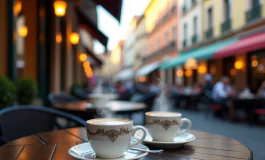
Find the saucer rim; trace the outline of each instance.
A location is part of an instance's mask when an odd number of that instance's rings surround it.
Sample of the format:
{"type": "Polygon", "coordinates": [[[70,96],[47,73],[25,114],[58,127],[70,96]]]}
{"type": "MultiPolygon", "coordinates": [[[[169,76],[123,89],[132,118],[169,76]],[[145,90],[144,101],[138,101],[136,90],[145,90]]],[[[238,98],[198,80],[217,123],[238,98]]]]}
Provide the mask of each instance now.
{"type": "MultiPolygon", "coordinates": [[[[70,156],[79,160],[87,160],[86,158],[82,157],[78,157],[70,153],[70,150],[73,150],[71,149],[77,146],[82,145],[89,143],[90,146],[90,142],[84,142],[86,143],[82,143],[72,146],[73,147],[69,148],[68,153],[70,156]]],[[[148,152],[142,152],[142,154],[136,157],[131,158],[127,159],[124,157],[125,158],[121,160],[136,160],[146,156],[147,154],[148,156],[148,152]]],[[[147,146],[141,143],[140,145],[141,145],[148,149],[148,151],[150,150],[147,146]]],[[[101,158],[94,158],[96,159],[92,159],[95,160],[105,160],[101,158]]],[[[121,157],[118,158],[114,159],[111,160],[120,160],[121,157]]],[[[128,150],[124,151],[127,152],[127,151],[128,150]]],[[[95,153],[93,150],[92,151],[95,153]]],[[[141,152],[140,150],[139,152],[141,152]]]]}
{"type": "Polygon", "coordinates": [[[192,133],[186,132],[189,134],[193,136],[194,137],[188,140],[189,141],[181,142],[167,142],[163,141],[165,142],[161,141],[155,141],[151,140],[153,141],[147,140],[145,139],[143,142],[147,144],[165,144],[172,145],[170,144],[174,145],[179,144],[179,145],[184,144],[186,144],[196,140],[195,134],[194,136],[192,133]]]}

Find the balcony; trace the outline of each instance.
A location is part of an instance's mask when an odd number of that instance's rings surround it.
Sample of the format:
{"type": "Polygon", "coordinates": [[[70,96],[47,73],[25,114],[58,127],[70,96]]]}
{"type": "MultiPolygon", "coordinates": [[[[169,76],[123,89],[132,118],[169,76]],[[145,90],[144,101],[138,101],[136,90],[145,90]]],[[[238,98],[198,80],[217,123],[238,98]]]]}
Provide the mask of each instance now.
{"type": "Polygon", "coordinates": [[[162,56],[165,54],[170,53],[168,52],[175,51],[176,49],[176,41],[174,40],[172,41],[162,48],[150,54],[149,56],[145,57],[145,61],[146,60],[152,59],[157,57],[162,56]]]}
{"type": "Polygon", "coordinates": [[[197,34],[194,34],[192,37],[192,44],[195,44],[197,41],[197,34]]]}
{"type": "Polygon", "coordinates": [[[176,6],[174,5],[171,9],[171,13],[174,13],[176,10],[176,6]]]}
{"type": "Polygon", "coordinates": [[[225,20],[221,25],[221,32],[223,33],[229,31],[231,27],[231,21],[229,18],[225,20]]]}
{"type": "Polygon", "coordinates": [[[257,4],[259,5],[253,6],[253,8],[246,12],[246,22],[248,23],[254,20],[256,20],[260,18],[261,16],[261,5],[257,4]]]}
{"type": "Polygon", "coordinates": [[[187,7],[185,6],[183,6],[182,10],[182,14],[185,14],[186,10],[187,12],[187,7]]]}
{"type": "Polygon", "coordinates": [[[206,32],[206,39],[209,39],[213,37],[213,27],[210,27],[206,32]]]}
{"type": "Polygon", "coordinates": [[[192,6],[196,4],[197,2],[197,0],[193,0],[191,1],[192,5],[192,6]]]}
{"type": "Polygon", "coordinates": [[[183,48],[186,48],[187,46],[187,40],[183,40],[182,44],[183,42],[183,48]]]}

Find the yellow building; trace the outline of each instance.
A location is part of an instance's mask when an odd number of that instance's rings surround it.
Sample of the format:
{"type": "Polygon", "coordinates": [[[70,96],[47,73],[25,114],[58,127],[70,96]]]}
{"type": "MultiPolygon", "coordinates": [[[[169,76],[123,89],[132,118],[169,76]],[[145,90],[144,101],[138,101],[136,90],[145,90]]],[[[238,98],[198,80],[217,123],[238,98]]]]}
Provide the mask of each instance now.
{"type": "MultiPolygon", "coordinates": [[[[264,27],[265,23],[264,19],[265,17],[265,0],[205,0],[203,2],[203,20],[204,44],[209,45],[213,43],[222,41],[226,40],[230,38],[238,37],[240,39],[246,36],[257,33],[264,27]]],[[[230,76],[235,83],[237,88],[243,88],[251,84],[252,79],[250,74],[248,74],[248,64],[251,61],[247,52],[242,52],[242,53],[234,55],[222,57],[222,59],[210,60],[208,64],[208,69],[212,68],[212,74],[216,75],[214,76],[215,82],[219,80],[221,76],[225,75],[230,76]],[[242,63],[242,67],[240,69],[236,69],[236,64],[242,63]]],[[[257,85],[255,83],[255,88],[257,85]]]]}

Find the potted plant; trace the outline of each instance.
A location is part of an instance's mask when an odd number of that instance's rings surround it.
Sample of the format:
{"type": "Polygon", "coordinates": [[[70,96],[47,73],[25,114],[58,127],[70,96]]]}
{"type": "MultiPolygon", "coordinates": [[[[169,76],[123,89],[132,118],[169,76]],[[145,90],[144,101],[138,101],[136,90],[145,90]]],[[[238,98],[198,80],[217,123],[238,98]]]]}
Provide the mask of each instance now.
{"type": "Polygon", "coordinates": [[[33,103],[37,95],[37,85],[35,81],[33,79],[29,78],[23,78],[18,82],[17,87],[17,100],[18,104],[23,105],[28,105],[33,103]]]}
{"type": "Polygon", "coordinates": [[[16,92],[15,87],[12,81],[7,78],[3,76],[0,76],[0,108],[2,108],[13,105],[13,104],[15,100],[16,92]]]}

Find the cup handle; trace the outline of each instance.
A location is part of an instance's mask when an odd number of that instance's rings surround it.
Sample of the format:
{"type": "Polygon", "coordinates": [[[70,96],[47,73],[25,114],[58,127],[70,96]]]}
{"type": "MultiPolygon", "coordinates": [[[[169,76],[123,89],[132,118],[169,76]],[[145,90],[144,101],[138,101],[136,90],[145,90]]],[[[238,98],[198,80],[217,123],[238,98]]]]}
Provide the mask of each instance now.
{"type": "Polygon", "coordinates": [[[188,123],[188,127],[187,128],[180,131],[179,134],[182,134],[188,131],[189,131],[190,127],[191,129],[192,124],[190,120],[186,118],[182,118],[180,121],[180,128],[185,122],[188,123]]]}
{"type": "Polygon", "coordinates": [[[143,135],[141,139],[140,139],[136,142],[129,141],[131,142],[129,143],[127,149],[129,149],[137,145],[145,140],[146,136],[146,131],[144,127],[140,126],[134,126],[132,132],[132,137],[133,137],[137,130],[142,130],[143,131],[143,135]]]}

